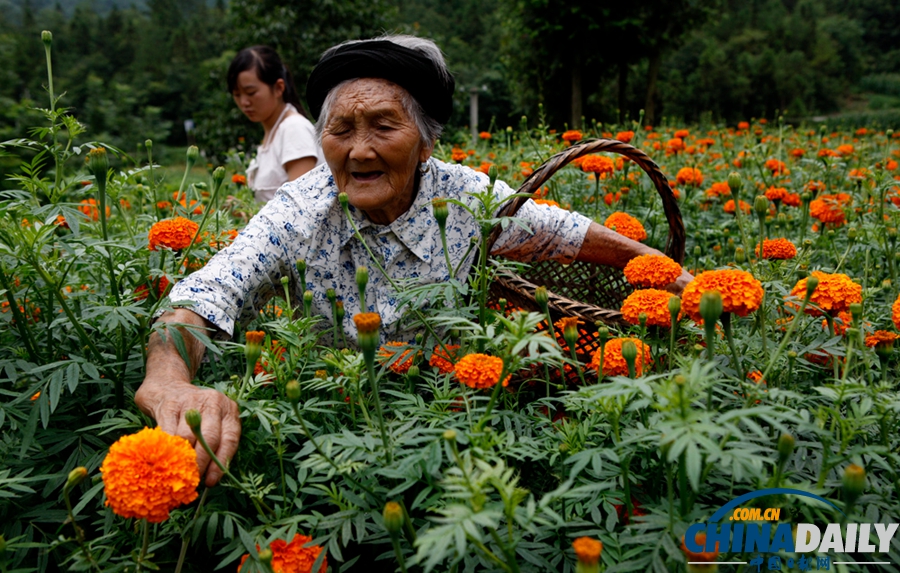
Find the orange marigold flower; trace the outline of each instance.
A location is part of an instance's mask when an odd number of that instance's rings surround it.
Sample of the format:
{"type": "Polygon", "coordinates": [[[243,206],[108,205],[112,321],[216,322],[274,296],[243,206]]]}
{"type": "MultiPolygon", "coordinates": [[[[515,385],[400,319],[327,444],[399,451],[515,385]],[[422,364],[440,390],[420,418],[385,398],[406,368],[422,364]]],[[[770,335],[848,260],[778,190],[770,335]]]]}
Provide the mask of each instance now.
{"type": "Polygon", "coordinates": [[[480,139],[485,140],[490,139],[491,137],[491,133],[486,131],[483,131],[479,133],[479,135],[480,139]]]}
{"type": "Polygon", "coordinates": [[[822,148],[817,152],[817,156],[821,158],[824,157],[836,157],[840,156],[840,152],[832,150],[828,148],[822,148]]]}
{"type": "Polygon", "coordinates": [[[675,130],[674,137],[679,138],[683,140],[689,136],[689,130],[685,129],[681,129],[676,131],[675,130]]]}
{"type": "Polygon", "coordinates": [[[609,192],[604,197],[604,201],[607,206],[611,206],[614,202],[618,202],[621,198],[621,192],[617,192],[614,196],[613,193],[609,192]]]}
{"type": "Polygon", "coordinates": [[[837,151],[841,156],[845,156],[852,155],[855,150],[853,145],[845,144],[837,146],[837,151]]]}
{"type": "Polygon", "coordinates": [[[451,158],[453,161],[460,162],[464,161],[467,157],[467,153],[462,149],[457,147],[453,147],[451,153],[451,158]]]}
{"type": "Polygon", "coordinates": [[[801,205],[802,199],[798,193],[787,193],[782,199],[782,204],[789,206],[798,207],[801,205]]]}
{"type": "MultiPolygon", "coordinates": [[[[99,220],[99,203],[93,198],[89,198],[81,201],[78,210],[88,217],[90,220],[95,221],[99,220]]],[[[110,206],[105,206],[105,210],[107,219],[111,214],[110,206]]]]}
{"type": "Polygon", "coordinates": [[[705,194],[709,197],[731,196],[731,190],[727,182],[714,182],[710,188],[706,190],[705,194]]]}
{"type": "MultiPolygon", "coordinates": [[[[148,296],[150,291],[149,290],[148,284],[141,284],[134,290],[134,300],[145,300],[148,296]]],[[[164,275],[159,278],[157,288],[157,294],[158,298],[162,298],[165,294],[169,285],[169,279],[164,275]]],[[[150,280],[150,285],[152,285],[154,281],[150,280]]]]}
{"type": "Polygon", "coordinates": [[[579,561],[585,565],[596,565],[599,561],[603,548],[603,544],[598,540],[588,537],[580,537],[573,541],[572,546],[575,553],[579,561]]]}
{"type": "Polygon", "coordinates": [[[634,135],[634,131],[621,131],[616,134],[615,139],[625,143],[629,143],[633,139],[634,135]]]}
{"type": "Polygon", "coordinates": [[[823,223],[830,223],[834,225],[839,225],[844,223],[845,219],[845,214],[842,207],[850,202],[850,197],[848,194],[840,193],[835,195],[822,195],[810,203],[810,215],[823,223]]]}
{"type": "Polygon", "coordinates": [[[158,428],[146,428],[134,434],[124,436],[112,444],[100,468],[107,498],[106,505],[111,506],[115,513],[126,518],[145,518],[151,523],[158,523],[167,519],[171,510],[183,504],[189,503],[197,497],[196,489],[200,479],[195,450],[185,438],[170,435],[158,428]]]}
{"type": "Polygon", "coordinates": [[[364,313],[361,313],[354,315],[353,320],[360,334],[368,334],[377,332],[378,328],[380,327],[381,321],[380,315],[377,313],[368,312],[364,313]]]}
{"type": "Polygon", "coordinates": [[[30,397],[30,401],[36,401],[41,395],[41,391],[38,391],[30,397]]]}
{"type": "Polygon", "coordinates": [[[635,257],[626,264],[624,274],[629,283],[636,286],[655,288],[662,288],[674,282],[681,276],[682,268],[677,262],[664,255],[647,254],[635,257]]]}
{"type": "Polygon", "coordinates": [[[676,137],[666,142],[666,153],[677,153],[684,150],[685,145],[681,138],[676,137]]]}
{"type": "Polygon", "coordinates": [[[640,314],[646,314],[646,324],[652,326],[671,327],[671,315],[668,307],[669,299],[675,295],[669,292],[653,288],[633,291],[624,301],[621,310],[623,318],[630,323],[636,325],[640,324],[640,314]]]}
{"type": "MultiPolygon", "coordinates": [[[[627,363],[621,353],[622,345],[625,341],[630,341],[634,344],[638,351],[638,355],[635,361],[635,369],[636,375],[640,376],[645,365],[651,364],[652,360],[650,353],[650,347],[638,339],[625,337],[626,338],[617,338],[607,341],[603,348],[603,374],[609,376],[628,376],[628,368],[627,363]]],[[[600,365],[600,355],[601,349],[598,348],[593,354],[590,365],[596,370],[600,365]]]]}
{"type": "Polygon", "coordinates": [[[723,305],[723,312],[728,312],[744,316],[756,310],[761,303],[764,292],[761,284],[751,273],[737,269],[710,270],[699,274],[684,290],[682,294],[682,311],[698,322],[702,319],[699,308],[701,295],[708,291],[718,291],[722,297],[723,305]]]}
{"type": "Polygon", "coordinates": [[[149,250],[156,251],[160,247],[165,247],[170,249],[176,251],[186,248],[196,236],[199,228],[198,224],[188,219],[181,217],[174,217],[176,218],[163,220],[156,223],[152,226],[148,234],[149,250]]]}
{"type": "Polygon", "coordinates": [[[895,301],[892,306],[892,320],[896,328],[900,331],[900,294],[895,301]]]}
{"type": "MultiPolygon", "coordinates": [[[[783,260],[792,259],[797,255],[797,250],[794,244],[786,238],[777,238],[775,239],[764,239],[762,247],[762,258],[773,260],[783,260]]],[[[757,257],[760,253],[760,251],[758,243],[755,250],[757,257]]]]}
{"type": "Polygon", "coordinates": [[[787,189],[782,187],[778,187],[770,186],[765,192],[765,197],[772,201],[782,201],[788,194],[787,189]]]}
{"type": "Polygon", "coordinates": [[[588,155],[583,157],[581,163],[581,169],[585,172],[594,173],[600,176],[604,176],[613,173],[615,169],[615,166],[613,160],[607,157],[598,155],[588,155]]]}
{"type": "Polygon", "coordinates": [[[457,352],[461,346],[457,345],[445,345],[446,351],[438,344],[435,348],[429,361],[429,365],[437,370],[442,374],[453,372],[457,358],[457,352]]]}
{"type": "Polygon", "coordinates": [[[765,167],[771,171],[773,175],[783,174],[787,172],[786,165],[782,161],[775,159],[770,159],[765,162],[765,167]]]}
{"type": "Polygon", "coordinates": [[[577,130],[567,130],[562,135],[562,139],[569,142],[575,142],[580,141],[583,137],[582,132],[577,130]]]}
{"type": "Polygon", "coordinates": [[[236,174],[232,176],[231,181],[235,184],[239,186],[247,185],[246,184],[246,176],[241,174],[236,174]]]}
{"type": "MultiPolygon", "coordinates": [[[[852,326],[852,315],[846,311],[840,311],[834,318],[833,322],[835,334],[842,336],[846,333],[847,329],[852,326]]],[[[831,333],[829,325],[827,320],[822,320],[822,329],[830,334],[831,333]]]]}
{"type": "MultiPolygon", "coordinates": [[[[501,358],[478,353],[473,353],[463,357],[456,363],[454,371],[457,379],[463,384],[475,389],[489,388],[495,386],[499,380],[503,369],[503,362],[501,358]]],[[[503,386],[507,385],[511,377],[509,374],[503,381],[503,386]]]]}
{"type": "Polygon", "coordinates": [[[809,193],[815,194],[826,189],[826,186],[824,182],[816,180],[810,180],[805,186],[805,190],[811,192],[809,193]]]}
{"type": "Polygon", "coordinates": [[[892,171],[896,170],[898,166],[898,162],[894,160],[888,160],[885,165],[885,169],[892,171]]]}
{"type": "MultiPolygon", "coordinates": [[[[723,205],[723,209],[726,213],[733,214],[735,213],[735,202],[733,199],[728,201],[723,205]]],[[[741,210],[745,213],[749,214],[751,210],[751,206],[741,199],[739,202],[741,210]]]]}
{"type": "MultiPolygon", "coordinates": [[[[683,537],[681,548],[688,562],[699,562],[712,563],[716,562],[719,551],[719,543],[716,541],[714,551],[709,551],[693,552],[687,548],[684,538],[683,537]]],[[[706,549],[706,533],[697,533],[695,536],[695,543],[705,549],[706,549]]]]}
{"type": "MultiPolygon", "coordinates": [[[[862,287],[850,279],[847,275],[839,273],[831,274],[818,271],[812,271],[811,275],[817,278],[819,282],[810,299],[811,302],[827,313],[833,316],[842,311],[848,311],[851,304],[862,302],[862,287]]],[[[807,279],[805,278],[797,282],[790,294],[802,300],[805,296],[807,279]]],[[[821,313],[818,309],[807,307],[806,313],[818,317],[821,313]]]]}
{"type": "MultiPolygon", "coordinates": [[[[311,542],[313,538],[297,533],[289,544],[279,538],[275,540],[268,546],[272,553],[271,568],[276,573],[312,573],[312,568],[323,549],[317,545],[305,546],[311,542]]],[[[318,573],[325,573],[327,569],[327,558],[323,558],[318,573]]],[[[238,573],[250,555],[244,555],[237,569],[238,573]]],[[[257,552],[261,547],[257,545],[257,552]]]]}
{"type": "Polygon", "coordinates": [[[789,154],[793,157],[798,158],[802,157],[805,153],[805,150],[801,148],[795,148],[791,150],[790,150],[789,154]]]}
{"type": "Polygon", "coordinates": [[[688,167],[684,167],[677,172],[676,181],[679,185],[691,185],[698,186],[702,184],[703,180],[703,176],[699,169],[688,167]]]}
{"type": "Polygon", "coordinates": [[[265,339],[266,334],[262,331],[246,331],[245,336],[246,344],[262,345],[265,339]]]}
{"type": "Polygon", "coordinates": [[[876,330],[873,334],[866,337],[865,342],[867,347],[881,348],[886,349],[893,348],[894,343],[900,336],[898,334],[882,330],[876,330]]]}
{"type": "Polygon", "coordinates": [[[757,370],[754,370],[747,373],[746,377],[757,384],[761,383],[765,383],[763,380],[763,375],[761,371],[757,370]]]}
{"type": "Polygon", "coordinates": [[[865,168],[853,168],[848,172],[848,177],[853,178],[864,179],[871,176],[871,172],[865,168]]]}
{"type": "Polygon", "coordinates": [[[489,174],[490,167],[494,164],[484,161],[483,161],[477,169],[479,171],[485,174],[489,174]]]}
{"type": "Polygon", "coordinates": [[[378,353],[379,360],[383,365],[393,361],[389,367],[392,371],[398,374],[406,374],[411,366],[413,365],[414,355],[408,344],[403,342],[391,341],[383,345],[378,353]],[[392,348],[404,348],[405,348],[399,358],[393,360],[399,351],[392,348]]]}
{"type": "Polygon", "coordinates": [[[55,222],[56,225],[62,228],[68,229],[70,228],[68,224],[68,223],[63,215],[57,215],[55,222]]]}
{"type": "Polygon", "coordinates": [[[738,123],[737,128],[740,130],[745,130],[749,129],[750,125],[749,122],[743,121],[742,121],[738,123]]]}
{"type": "Polygon", "coordinates": [[[643,241],[648,237],[642,224],[637,219],[626,213],[617,211],[611,214],[604,222],[604,226],[611,229],[624,236],[636,241],[643,241]]]}
{"type": "Polygon", "coordinates": [[[541,205],[547,205],[549,206],[561,208],[561,207],[558,202],[552,200],[540,199],[532,199],[534,203],[541,205]]]}

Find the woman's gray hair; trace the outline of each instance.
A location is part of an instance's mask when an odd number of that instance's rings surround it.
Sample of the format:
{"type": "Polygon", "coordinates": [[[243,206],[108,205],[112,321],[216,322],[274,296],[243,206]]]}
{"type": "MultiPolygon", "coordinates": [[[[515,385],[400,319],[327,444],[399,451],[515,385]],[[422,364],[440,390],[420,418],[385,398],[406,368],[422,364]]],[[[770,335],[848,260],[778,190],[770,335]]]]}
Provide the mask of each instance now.
{"type": "MultiPolygon", "coordinates": [[[[416,50],[432,61],[439,74],[447,80],[451,77],[440,48],[431,40],[408,35],[393,34],[380,36],[371,40],[389,41],[409,49],[416,50]]],[[[409,92],[404,89],[401,104],[408,115],[414,119],[424,146],[431,148],[442,134],[443,127],[439,122],[426,114],[423,108],[409,92]]],[[[349,79],[338,84],[329,91],[323,103],[316,125],[316,132],[319,144],[321,145],[323,129],[330,115],[331,109],[343,87],[357,80],[349,79]]],[[[350,40],[337,45],[330,48],[323,53],[323,58],[340,47],[345,45],[365,42],[370,40],[350,40]]]]}

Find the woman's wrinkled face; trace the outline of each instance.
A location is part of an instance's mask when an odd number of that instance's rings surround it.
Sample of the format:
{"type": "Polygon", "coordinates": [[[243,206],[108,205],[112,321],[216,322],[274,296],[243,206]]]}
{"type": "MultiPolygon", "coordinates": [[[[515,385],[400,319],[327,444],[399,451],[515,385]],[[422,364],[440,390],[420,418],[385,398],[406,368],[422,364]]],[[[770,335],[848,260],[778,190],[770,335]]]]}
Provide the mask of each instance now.
{"type": "Polygon", "coordinates": [[[421,142],[420,134],[413,118],[408,115],[402,104],[403,88],[384,79],[361,78],[340,88],[322,131],[322,150],[339,190],[347,194],[351,205],[365,212],[372,222],[383,225],[389,224],[410,208],[414,198],[415,174],[419,164],[429,158],[432,150],[421,142]]]}
{"type": "Polygon", "coordinates": [[[250,121],[261,123],[274,122],[283,104],[284,81],[279,79],[274,85],[268,85],[259,78],[255,69],[249,69],[238,74],[235,88],[232,93],[235,103],[250,121]]]}

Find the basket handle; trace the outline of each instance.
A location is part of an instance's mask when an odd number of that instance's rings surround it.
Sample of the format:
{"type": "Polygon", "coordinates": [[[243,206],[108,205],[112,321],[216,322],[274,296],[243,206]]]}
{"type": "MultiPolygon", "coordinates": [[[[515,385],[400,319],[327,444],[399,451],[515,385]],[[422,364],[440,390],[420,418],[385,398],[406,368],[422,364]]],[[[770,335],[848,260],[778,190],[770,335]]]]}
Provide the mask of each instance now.
{"type": "MultiPolygon", "coordinates": [[[[665,254],[680,264],[684,261],[686,236],[684,225],[676,199],[667,179],[658,166],[646,153],[631,145],[617,140],[601,139],[591,139],[574,145],[554,155],[534,171],[521,185],[516,193],[527,193],[528,197],[518,197],[506,203],[498,212],[498,217],[513,216],[526,201],[559,170],[578,157],[599,152],[608,152],[617,153],[631,160],[645,171],[654,184],[662,200],[665,215],[670,226],[666,244],[665,254]]],[[[502,230],[498,225],[492,230],[487,244],[492,247],[502,230]]]]}

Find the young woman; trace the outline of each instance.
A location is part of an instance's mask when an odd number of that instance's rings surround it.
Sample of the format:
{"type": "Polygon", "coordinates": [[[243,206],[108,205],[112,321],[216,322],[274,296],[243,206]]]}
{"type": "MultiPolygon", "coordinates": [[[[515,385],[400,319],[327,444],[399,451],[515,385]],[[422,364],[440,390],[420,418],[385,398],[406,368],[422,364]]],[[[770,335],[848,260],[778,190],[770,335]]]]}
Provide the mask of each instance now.
{"type": "Polygon", "coordinates": [[[274,49],[265,46],[254,46],[240,51],[231,62],[227,76],[228,87],[237,106],[251,121],[262,124],[264,136],[256,156],[250,163],[247,173],[247,184],[253,190],[257,200],[264,203],[270,200],[281,185],[297,178],[324,162],[321,150],[316,141],[315,128],[303,113],[290,73],[274,49]]]}

